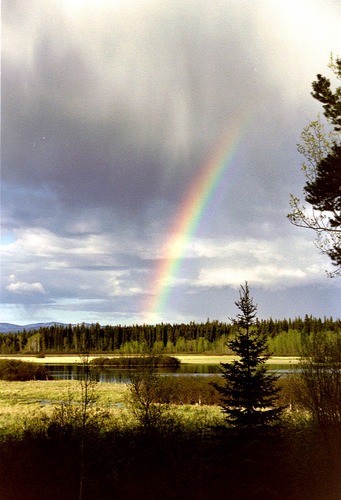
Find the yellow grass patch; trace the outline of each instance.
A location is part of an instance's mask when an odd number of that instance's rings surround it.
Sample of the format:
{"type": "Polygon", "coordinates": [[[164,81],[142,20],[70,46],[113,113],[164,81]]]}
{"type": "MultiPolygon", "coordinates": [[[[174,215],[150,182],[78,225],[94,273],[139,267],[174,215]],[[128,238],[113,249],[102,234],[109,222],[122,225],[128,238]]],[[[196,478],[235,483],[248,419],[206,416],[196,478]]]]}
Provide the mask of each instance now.
{"type": "MultiPolygon", "coordinates": [[[[206,364],[217,365],[222,362],[227,363],[237,359],[237,357],[232,355],[214,355],[180,354],[170,354],[179,359],[181,363],[190,364],[206,364]]],[[[43,358],[38,358],[34,356],[0,356],[0,359],[19,359],[25,361],[46,364],[72,364],[81,363],[81,358],[77,355],[61,355],[57,356],[51,355],[47,355],[43,358]]],[[[300,357],[288,356],[277,356],[269,358],[268,363],[271,364],[295,364],[299,362],[300,357]]],[[[111,358],[120,357],[120,355],[113,355],[102,354],[98,355],[89,356],[89,361],[96,358],[105,356],[111,358]]]]}
{"type": "MultiPolygon", "coordinates": [[[[228,363],[239,358],[237,356],[229,355],[198,355],[194,354],[192,355],[175,355],[182,363],[191,364],[206,364],[217,365],[222,362],[223,363],[228,363]]],[[[291,356],[291,357],[284,356],[282,357],[271,357],[266,363],[273,364],[293,364],[298,363],[300,358],[291,356]]]]}
{"type": "MultiPolygon", "coordinates": [[[[17,355],[19,356],[0,356],[0,359],[13,359],[44,364],[78,364],[82,363],[81,357],[78,355],[45,355],[45,357],[39,358],[35,356],[23,356],[17,355]]],[[[117,355],[112,355],[102,354],[100,355],[93,355],[86,358],[90,361],[96,358],[101,357],[120,357],[117,355]]]]}

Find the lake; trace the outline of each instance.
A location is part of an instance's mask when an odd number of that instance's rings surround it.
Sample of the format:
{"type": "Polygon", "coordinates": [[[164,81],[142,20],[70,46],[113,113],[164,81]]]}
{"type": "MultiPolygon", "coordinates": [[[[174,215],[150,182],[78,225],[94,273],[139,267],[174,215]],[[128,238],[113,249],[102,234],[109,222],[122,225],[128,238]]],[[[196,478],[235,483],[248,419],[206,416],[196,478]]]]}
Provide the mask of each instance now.
{"type": "MultiPolygon", "coordinates": [[[[157,372],[165,376],[172,376],[176,377],[183,376],[209,376],[215,374],[219,374],[219,365],[207,364],[182,363],[179,368],[161,368],[157,369],[157,372]]],[[[58,380],[76,380],[80,378],[79,370],[75,364],[45,364],[49,377],[58,380]]],[[[114,383],[120,383],[125,384],[130,382],[130,375],[135,370],[110,367],[109,367],[99,369],[99,382],[114,383]]],[[[269,364],[268,368],[270,372],[274,372],[282,376],[286,376],[294,371],[296,367],[290,364],[269,364]]]]}

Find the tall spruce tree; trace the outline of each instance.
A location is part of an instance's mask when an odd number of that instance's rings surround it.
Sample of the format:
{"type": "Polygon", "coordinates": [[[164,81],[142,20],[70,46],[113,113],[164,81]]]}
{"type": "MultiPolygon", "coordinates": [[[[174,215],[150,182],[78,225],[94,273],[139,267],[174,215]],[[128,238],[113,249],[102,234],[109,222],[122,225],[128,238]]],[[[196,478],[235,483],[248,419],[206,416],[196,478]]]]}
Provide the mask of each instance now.
{"type": "Polygon", "coordinates": [[[221,394],[221,406],[226,417],[226,421],[236,427],[241,428],[264,426],[279,420],[284,408],[275,406],[279,390],[274,384],[278,377],[268,372],[264,362],[271,356],[267,351],[267,339],[261,332],[256,321],[257,306],[255,306],[249,292],[247,281],[241,288],[239,301],[234,302],[240,311],[241,311],[233,321],[238,326],[238,332],[227,344],[232,351],[239,356],[239,359],[230,363],[221,363],[221,369],[225,385],[221,386],[217,384],[213,385],[221,394]]]}

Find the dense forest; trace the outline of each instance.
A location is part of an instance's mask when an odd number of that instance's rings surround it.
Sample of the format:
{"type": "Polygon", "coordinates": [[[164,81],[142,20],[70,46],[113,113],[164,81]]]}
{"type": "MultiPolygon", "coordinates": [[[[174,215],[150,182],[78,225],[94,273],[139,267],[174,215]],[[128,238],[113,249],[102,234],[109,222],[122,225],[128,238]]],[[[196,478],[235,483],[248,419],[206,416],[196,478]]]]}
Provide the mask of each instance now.
{"type": "MultiPolygon", "coordinates": [[[[103,326],[99,324],[57,325],[46,327],[42,327],[37,330],[19,332],[0,335],[0,354],[32,353],[36,354],[49,353],[77,353],[81,352],[102,353],[138,354],[152,349],[157,352],[170,353],[197,353],[230,354],[230,350],[226,344],[227,340],[236,333],[236,326],[232,323],[213,321],[208,320],[204,323],[174,324],[163,323],[155,325],[109,326],[103,326]]],[[[300,318],[279,320],[270,319],[257,321],[256,328],[268,337],[269,351],[275,355],[300,355],[300,349],[304,339],[318,335],[330,336],[341,332],[341,320],[333,320],[333,318],[316,318],[306,315],[304,319],[300,318]]]]}

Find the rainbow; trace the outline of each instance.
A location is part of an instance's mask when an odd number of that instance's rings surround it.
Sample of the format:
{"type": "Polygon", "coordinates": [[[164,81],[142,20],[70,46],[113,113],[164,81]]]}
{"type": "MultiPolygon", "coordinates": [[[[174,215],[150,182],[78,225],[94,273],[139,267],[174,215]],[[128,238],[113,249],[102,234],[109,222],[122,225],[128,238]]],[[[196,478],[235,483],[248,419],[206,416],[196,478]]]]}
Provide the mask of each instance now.
{"type": "Polygon", "coordinates": [[[210,159],[202,168],[187,192],[178,210],[174,221],[168,233],[170,235],[162,249],[162,257],[159,262],[154,273],[155,277],[149,289],[147,301],[143,306],[143,314],[145,318],[145,323],[153,323],[164,309],[172,289],[174,282],[186,253],[189,244],[196,232],[210,203],[215,197],[235,154],[247,128],[248,120],[236,123],[230,128],[218,145],[210,159]]]}

